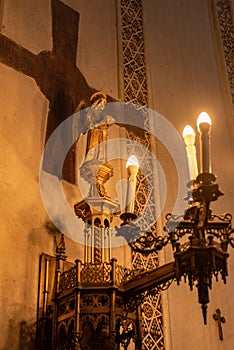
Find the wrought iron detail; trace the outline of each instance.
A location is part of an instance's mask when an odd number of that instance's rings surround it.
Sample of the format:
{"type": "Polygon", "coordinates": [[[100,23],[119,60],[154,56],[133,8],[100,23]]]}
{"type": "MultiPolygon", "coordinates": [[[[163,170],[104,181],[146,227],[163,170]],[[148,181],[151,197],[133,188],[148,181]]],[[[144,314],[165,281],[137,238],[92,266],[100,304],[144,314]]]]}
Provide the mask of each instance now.
{"type": "MultiPolygon", "coordinates": [[[[139,254],[147,257],[150,253],[157,252],[170,242],[174,251],[175,267],[175,275],[172,268],[172,275],[168,275],[165,287],[169,286],[170,280],[176,276],[177,284],[180,284],[181,278],[188,280],[191,291],[195,283],[198,291],[198,300],[202,308],[204,322],[206,325],[207,319],[207,305],[209,302],[209,291],[212,287],[212,278],[215,277],[217,281],[220,274],[224,283],[226,283],[227,271],[227,260],[229,255],[227,251],[229,243],[234,248],[234,240],[232,236],[234,230],[232,227],[232,218],[231,214],[218,215],[212,214],[210,207],[211,202],[217,200],[219,196],[223,195],[218,186],[215,182],[216,178],[213,174],[207,173],[200,173],[190,188],[187,198],[189,198],[189,207],[182,216],[176,216],[172,214],[166,214],[167,222],[165,226],[166,235],[162,236],[158,236],[153,228],[150,232],[139,232],[136,239],[129,243],[139,259],[139,254]],[[189,235],[189,240],[181,243],[180,241],[185,235],[189,235]]],[[[127,232],[129,226],[130,231],[137,230],[137,226],[131,222],[122,225],[127,232]]]]}
{"type": "Polygon", "coordinates": [[[141,233],[140,237],[134,240],[129,243],[130,247],[135,251],[140,253],[146,255],[153,253],[160,250],[169,243],[170,239],[169,235],[162,236],[158,236],[155,230],[150,231],[142,232],[141,233]]]}
{"type": "Polygon", "coordinates": [[[147,296],[149,295],[153,296],[157,293],[167,290],[175,280],[176,279],[172,278],[161,284],[157,285],[157,287],[155,287],[147,291],[145,295],[147,296]]]}
{"type": "Polygon", "coordinates": [[[167,215],[167,221],[165,229],[169,236],[174,250],[174,254],[176,269],[176,277],[178,285],[183,277],[187,280],[191,290],[192,290],[195,283],[198,290],[198,298],[202,308],[204,323],[207,324],[207,305],[209,302],[209,291],[212,287],[212,278],[215,277],[217,281],[220,274],[225,284],[226,283],[227,269],[227,259],[229,255],[227,251],[229,243],[233,248],[233,237],[231,236],[234,231],[231,222],[232,218],[231,214],[217,215],[212,214],[210,207],[210,203],[216,200],[222,194],[218,186],[215,182],[216,178],[213,174],[203,173],[199,174],[193,185],[191,193],[189,193],[188,198],[192,198],[192,202],[183,217],[175,217],[172,215],[167,215]],[[189,235],[189,241],[180,244],[180,239],[186,235],[189,235]]]}

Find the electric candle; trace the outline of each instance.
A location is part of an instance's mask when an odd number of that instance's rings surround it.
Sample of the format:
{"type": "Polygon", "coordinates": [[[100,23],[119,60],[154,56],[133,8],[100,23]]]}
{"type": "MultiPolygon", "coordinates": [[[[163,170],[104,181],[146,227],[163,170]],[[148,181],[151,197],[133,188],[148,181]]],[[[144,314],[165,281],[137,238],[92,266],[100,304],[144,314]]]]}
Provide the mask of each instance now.
{"type": "Polygon", "coordinates": [[[183,131],[183,137],[186,147],[187,158],[188,160],[189,174],[190,180],[195,180],[198,174],[197,160],[196,156],[195,137],[195,133],[193,129],[190,125],[186,125],[183,131]]]}
{"type": "Polygon", "coordinates": [[[201,112],[197,120],[197,127],[200,134],[200,164],[201,164],[200,168],[200,172],[211,173],[211,167],[210,146],[210,136],[211,124],[211,120],[209,116],[206,112],[201,112]]]}
{"type": "Polygon", "coordinates": [[[126,164],[127,172],[128,170],[128,182],[127,193],[126,208],[126,212],[129,213],[134,213],[135,194],[136,190],[137,175],[139,167],[139,164],[137,159],[136,156],[132,155],[133,156],[130,156],[126,164]]]}

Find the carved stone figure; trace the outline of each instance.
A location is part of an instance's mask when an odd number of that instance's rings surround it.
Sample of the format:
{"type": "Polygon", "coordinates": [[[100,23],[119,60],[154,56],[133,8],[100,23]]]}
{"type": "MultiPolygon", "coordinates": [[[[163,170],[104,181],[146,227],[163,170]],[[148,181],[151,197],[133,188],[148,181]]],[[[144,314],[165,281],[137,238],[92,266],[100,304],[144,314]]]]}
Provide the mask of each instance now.
{"type": "Polygon", "coordinates": [[[89,129],[87,135],[87,142],[84,162],[80,169],[81,175],[90,185],[89,197],[95,197],[98,195],[102,197],[108,197],[104,187],[105,182],[113,175],[113,168],[107,161],[107,142],[108,130],[111,124],[115,122],[114,118],[105,114],[105,105],[107,101],[107,97],[105,93],[101,92],[96,92],[91,96],[90,101],[92,108],[89,108],[86,115],[87,123],[89,129]]]}

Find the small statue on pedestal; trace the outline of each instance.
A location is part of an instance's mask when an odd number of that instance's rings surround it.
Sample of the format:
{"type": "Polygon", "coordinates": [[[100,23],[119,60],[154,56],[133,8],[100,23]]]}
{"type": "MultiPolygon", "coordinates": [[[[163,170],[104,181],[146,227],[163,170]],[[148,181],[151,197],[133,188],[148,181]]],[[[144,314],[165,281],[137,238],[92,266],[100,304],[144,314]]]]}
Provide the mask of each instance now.
{"type": "Polygon", "coordinates": [[[107,197],[107,194],[105,190],[104,185],[109,178],[113,175],[113,168],[107,161],[107,142],[108,130],[111,124],[115,122],[114,118],[105,114],[104,109],[107,102],[107,97],[105,93],[101,92],[96,92],[90,97],[91,108],[88,109],[87,114],[87,120],[89,129],[87,135],[87,143],[84,163],[82,165],[80,169],[82,177],[91,184],[89,195],[91,197],[99,196],[103,197],[107,197]]]}

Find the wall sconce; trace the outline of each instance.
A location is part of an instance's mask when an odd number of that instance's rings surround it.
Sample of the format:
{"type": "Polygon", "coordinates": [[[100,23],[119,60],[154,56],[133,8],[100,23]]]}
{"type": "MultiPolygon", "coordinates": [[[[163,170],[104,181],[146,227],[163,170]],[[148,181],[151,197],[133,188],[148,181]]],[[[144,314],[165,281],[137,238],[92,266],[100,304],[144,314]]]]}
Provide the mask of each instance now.
{"type": "MultiPolygon", "coordinates": [[[[196,286],[198,290],[198,301],[201,305],[205,325],[207,322],[207,305],[209,302],[209,291],[212,287],[212,280],[214,276],[217,281],[220,274],[225,284],[228,273],[227,268],[227,259],[229,255],[227,251],[229,243],[234,249],[234,239],[230,236],[234,232],[231,222],[232,218],[231,214],[219,215],[213,214],[210,208],[211,202],[217,200],[223,193],[219,190],[219,186],[215,183],[216,179],[215,175],[211,173],[210,140],[211,120],[207,113],[203,112],[198,116],[197,125],[200,136],[200,154],[201,162],[199,175],[197,164],[195,142],[195,133],[191,126],[187,125],[184,129],[183,134],[187,152],[190,181],[188,184],[189,189],[187,198],[189,199],[189,206],[184,215],[176,216],[172,214],[167,214],[166,218],[167,222],[164,228],[166,234],[161,236],[154,230],[147,232],[137,232],[134,223],[124,222],[122,235],[133,236],[137,236],[137,238],[132,240],[129,244],[133,250],[146,254],[152,253],[162,249],[166,244],[171,243],[174,253],[174,257],[175,277],[179,285],[182,278],[187,279],[191,290],[196,286]],[[184,243],[179,242],[184,236],[188,236],[188,241],[184,243]]],[[[168,279],[173,277],[171,274],[168,279]]]]}

